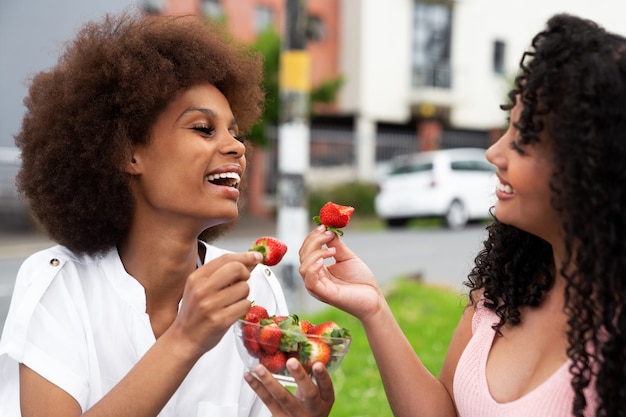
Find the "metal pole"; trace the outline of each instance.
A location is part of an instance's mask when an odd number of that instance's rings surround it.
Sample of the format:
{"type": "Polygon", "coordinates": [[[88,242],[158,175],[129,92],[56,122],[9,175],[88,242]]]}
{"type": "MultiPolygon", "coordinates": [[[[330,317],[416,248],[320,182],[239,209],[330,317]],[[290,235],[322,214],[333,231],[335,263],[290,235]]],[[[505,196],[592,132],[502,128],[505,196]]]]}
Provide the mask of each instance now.
{"type": "Polygon", "coordinates": [[[305,175],[309,167],[309,147],[310,133],[308,107],[311,80],[309,55],[306,49],[306,27],[307,23],[306,0],[286,0],[286,29],[280,63],[280,117],[278,135],[278,170],[279,171],[277,229],[278,238],[287,244],[289,250],[280,264],[280,275],[289,309],[295,312],[302,312],[308,310],[306,303],[310,297],[306,295],[298,270],[299,262],[298,251],[310,225],[307,207],[307,198],[305,175]]]}

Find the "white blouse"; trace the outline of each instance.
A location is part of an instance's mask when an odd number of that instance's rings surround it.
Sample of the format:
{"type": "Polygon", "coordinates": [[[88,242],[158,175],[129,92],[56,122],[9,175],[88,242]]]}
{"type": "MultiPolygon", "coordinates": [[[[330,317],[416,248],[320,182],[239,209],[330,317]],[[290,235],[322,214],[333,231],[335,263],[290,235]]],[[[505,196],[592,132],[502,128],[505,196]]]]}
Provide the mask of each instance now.
{"type": "MultiPolygon", "coordinates": [[[[20,268],[0,344],[0,417],[19,417],[19,385],[18,364],[22,363],[67,392],[86,410],[92,406],[122,379],[156,341],[146,311],[144,287],[126,272],[115,248],[103,256],[78,255],[61,246],[56,246],[31,255],[20,268]]],[[[270,413],[243,379],[245,369],[236,349],[233,331],[228,331],[218,345],[201,357],[159,415],[161,417],[188,416],[251,417],[270,416],[270,413]]],[[[270,314],[287,314],[287,306],[277,278],[267,266],[260,265],[255,268],[249,281],[251,300],[267,308],[270,314]]],[[[227,252],[206,243],[205,262],[227,252]]]]}

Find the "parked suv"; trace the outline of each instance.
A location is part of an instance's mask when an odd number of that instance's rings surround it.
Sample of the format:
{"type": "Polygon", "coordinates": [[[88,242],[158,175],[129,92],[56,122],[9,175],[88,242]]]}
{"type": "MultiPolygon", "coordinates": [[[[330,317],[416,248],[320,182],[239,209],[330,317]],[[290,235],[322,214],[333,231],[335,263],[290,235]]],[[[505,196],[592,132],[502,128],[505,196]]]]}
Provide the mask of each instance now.
{"type": "Polygon", "coordinates": [[[388,171],[379,182],[379,191],[375,199],[375,208],[377,216],[385,221],[389,227],[405,226],[408,221],[415,218],[430,217],[440,217],[444,219],[447,226],[452,229],[462,229],[469,221],[489,218],[489,208],[495,204],[495,167],[485,159],[485,149],[473,148],[457,148],[452,149],[423,152],[398,158],[393,161],[388,171]]]}

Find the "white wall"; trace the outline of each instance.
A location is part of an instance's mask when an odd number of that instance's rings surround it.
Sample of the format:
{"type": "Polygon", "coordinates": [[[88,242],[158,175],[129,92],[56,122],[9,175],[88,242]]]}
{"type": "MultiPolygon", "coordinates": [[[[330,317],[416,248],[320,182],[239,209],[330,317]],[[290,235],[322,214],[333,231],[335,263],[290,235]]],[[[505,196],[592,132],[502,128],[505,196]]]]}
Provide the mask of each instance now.
{"type": "Polygon", "coordinates": [[[346,84],[341,93],[340,100],[342,110],[356,113],[367,118],[372,117],[380,121],[405,122],[409,115],[408,100],[410,92],[407,88],[410,84],[410,59],[412,14],[411,3],[405,0],[342,0],[341,7],[342,46],[341,72],[346,75],[346,84]]]}
{"type": "MultiPolygon", "coordinates": [[[[505,100],[512,79],[517,72],[519,61],[523,52],[529,45],[533,35],[542,29],[547,19],[557,12],[567,12],[595,20],[607,29],[626,36],[626,0],[456,0],[454,4],[452,65],[453,79],[451,124],[460,128],[485,129],[502,126],[506,115],[498,108],[505,100]],[[506,77],[494,75],[492,69],[493,42],[497,39],[506,41],[506,77]]],[[[404,122],[409,114],[411,85],[410,70],[412,10],[412,0],[342,0],[341,16],[342,34],[342,71],[348,80],[340,96],[340,107],[343,111],[372,118],[379,121],[404,122]]]]}

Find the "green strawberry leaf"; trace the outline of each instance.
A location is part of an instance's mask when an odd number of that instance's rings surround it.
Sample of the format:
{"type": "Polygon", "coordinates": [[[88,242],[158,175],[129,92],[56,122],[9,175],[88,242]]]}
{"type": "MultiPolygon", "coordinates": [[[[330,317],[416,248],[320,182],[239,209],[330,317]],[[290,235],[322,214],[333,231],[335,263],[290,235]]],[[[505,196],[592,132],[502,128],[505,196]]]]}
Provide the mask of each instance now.
{"type": "MultiPolygon", "coordinates": [[[[329,230],[333,232],[337,235],[339,236],[343,236],[344,232],[341,229],[330,226],[325,226],[327,230],[329,230]]],[[[323,224],[322,223],[320,217],[321,216],[315,216],[314,215],[313,220],[318,226],[323,224]]]]}

